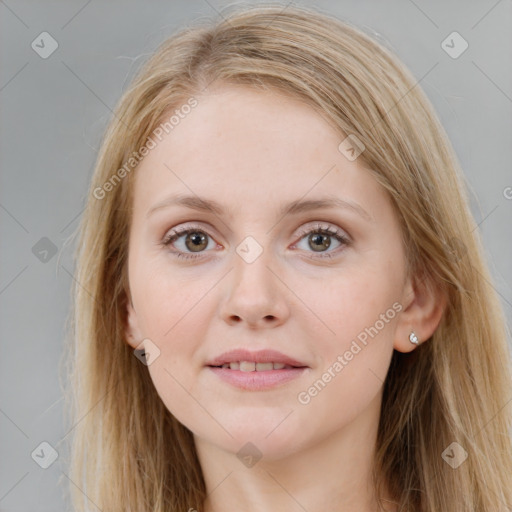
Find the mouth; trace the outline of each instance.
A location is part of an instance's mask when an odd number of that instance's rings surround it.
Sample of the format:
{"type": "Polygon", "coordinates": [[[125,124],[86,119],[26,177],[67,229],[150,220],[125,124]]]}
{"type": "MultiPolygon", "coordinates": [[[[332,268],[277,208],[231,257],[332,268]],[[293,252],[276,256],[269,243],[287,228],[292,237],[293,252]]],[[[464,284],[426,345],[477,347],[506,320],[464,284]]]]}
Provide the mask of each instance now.
{"type": "Polygon", "coordinates": [[[225,363],[221,365],[213,366],[215,365],[208,365],[209,367],[214,368],[219,368],[232,370],[244,372],[261,372],[279,370],[287,370],[297,368],[306,368],[306,366],[297,366],[286,364],[279,362],[265,362],[243,361],[232,361],[234,362],[225,363]]]}
{"type": "Polygon", "coordinates": [[[247,362],[243,361],[239,363],[231,363],[218,366],[207,366],[206,368],[216,377],[222,382],[226,383],[232,387],[247,391],[261,391],[270,390],[283,386],[287,383],[302,376],[310,368],[305,366],[299,367],[277,363],[278,369],[270,368],[270,363],[258,363],[258,365],[264,365],[262,369],[250,369],[256,366],[254,362],[247,362]],[[238,369],[232,369],[231,365],[235,368],[239,365],[238,369]],[[244,363],[248,363],[247,367],[244,363]]]}
{"type": "Polygon", "coordinates": [[[278,351],[271,349],[264,349],[256,351],[251,351],[244,348],[238,348],[224,353],[211,360],[206,362],[207,366],[246,372],[280,370],[294,368],[300,368],[307,367],[306,364],[278,351]]]}
{"type": "Polygon", "coordinates": [[[253,352],[243,349],[237,349],[225,353],[206,364],[206,368],[223,382],[239,389],[257,391],[269,390],[287,383],[294,379],[298,378],[310,369],[307,365],[281,353],[270,349],[253,352]]]}

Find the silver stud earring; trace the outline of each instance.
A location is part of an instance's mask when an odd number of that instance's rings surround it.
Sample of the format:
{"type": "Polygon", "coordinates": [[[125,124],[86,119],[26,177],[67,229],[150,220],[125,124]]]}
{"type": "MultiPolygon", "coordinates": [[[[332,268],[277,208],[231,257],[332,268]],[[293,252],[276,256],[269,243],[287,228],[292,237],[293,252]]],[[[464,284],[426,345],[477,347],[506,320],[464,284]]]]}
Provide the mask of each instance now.
{"type": "Polygon", "coordinates": [[[411,343],[418,345],[419,342],[418,338],[414,332],[415,331],[411,331],[410,336],[409,334],[409,339],[411,343]]]}

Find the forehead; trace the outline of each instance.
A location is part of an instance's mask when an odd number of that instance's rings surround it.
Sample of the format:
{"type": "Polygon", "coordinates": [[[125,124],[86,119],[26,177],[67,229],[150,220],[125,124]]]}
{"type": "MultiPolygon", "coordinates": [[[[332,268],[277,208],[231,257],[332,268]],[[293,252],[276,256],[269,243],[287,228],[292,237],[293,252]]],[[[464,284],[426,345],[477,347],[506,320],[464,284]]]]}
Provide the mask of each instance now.
{"type": "Polygon", "coordinates": [[[245,209],[258,208],[261,202],[294,200],[310,193],[332,194],[338,190],[345,195],[357,195],[372,185],[372,179],[359,160],[351,161],[337,149],[345,136],[336,130],[314,108],[300,100],[278,92],[262,91],[240,86],[228,86],[211,91],[206,95],[197,97],[197,105],[171,129],[143,160],[136,173],[135,200],[146,208],[163,199],[170,193],[184,193],[206,197],[215,196],[219,202],[229,205],[237,204],[245,209]]]}

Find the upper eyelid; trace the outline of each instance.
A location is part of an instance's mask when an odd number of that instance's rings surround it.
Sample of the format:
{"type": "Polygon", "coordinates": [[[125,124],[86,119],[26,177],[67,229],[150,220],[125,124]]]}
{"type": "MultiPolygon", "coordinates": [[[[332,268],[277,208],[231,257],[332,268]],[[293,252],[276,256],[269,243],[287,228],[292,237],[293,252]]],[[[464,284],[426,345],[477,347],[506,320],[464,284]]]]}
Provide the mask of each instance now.
{"type": "MultiPolygon", "coordinates": [[[[336,231],[329,233],[333,236],[340,236],[350,240],[352,239],[346,230],[337,226],[333,222],[327,221],[311,221],[301,225],[301,227],[295,230],[296,236],[300,236],[301,238],[310,232],[323,230],[336,231]]],[[[178,226],[166,231],[163,237],[164,240],[173,237],[180,238],[185,235],[188,231],[196,229],[198,231],[204,232],[212,238],[216,238],[208,231],[210,230],[217,231],[212,227],[205,228],[198,223],[196,224],[192,223],[188,225],[186,222],[179,225],[178,226]]]]}
{"type": "MultiPolygon", "coordinates": [[[[327,221],[311,221],[313,225],[302,224],[298,234],[298,239],[292,245],[292,250],[296,249],[296,245],[302,241],[309,233],[318,232],[323,232],[336,239],[341,246],[332,251],[323,251],[307,257],[312,261],[327,261],[331,258],[336,257],[353,244],[353,239],[351,235],[347,233],[345,229],[341,228],[334,223],[327,221]]],[[[193,260],[207,255],[202,252],[195,254],[189,253],[180,249],[167,247],[171,246],[188,233],[196,231],[204,232],[214,243],[218,245],[216,238],[209,233],[209,229],[205,229],[199,225],[189,225],[185,222],[178,225],[167,232],[158,244],[169,250],[174,256],[193,260]]],[[[207,253],[211,251],[204,251],[207,253]]]]}

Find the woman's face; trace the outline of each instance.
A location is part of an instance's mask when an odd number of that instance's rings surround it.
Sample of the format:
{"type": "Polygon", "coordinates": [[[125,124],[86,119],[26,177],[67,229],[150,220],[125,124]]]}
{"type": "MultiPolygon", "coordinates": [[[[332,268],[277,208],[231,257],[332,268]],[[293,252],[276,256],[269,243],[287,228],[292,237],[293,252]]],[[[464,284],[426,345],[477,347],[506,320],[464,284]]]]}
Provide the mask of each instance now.
{"type": "Polygon", "coordinates": [[[377,420],[383,383],[397,339],[397,329],[411,297],[399,225],[388,197],[360,161],[338,149],[343,138],[309,106],[288,97],[230,85],[198,98],[198,104],[159,140],[136,171],[132,224],[129,247],[129,285],[133,306],[129,306],[128,340],[134,348],[142,342],[150,354],[148,370],[157,392],[171,413],[201,440],[234,453],[249,442],[271,460],[317,444],[362,416],[377,420]],[[215,202],[216,211],[201,207],[200,200],[215,202]],[[314,201],[337,200],[332,206],[315,206],[314,201]],[[286,362],[284,356],[294,360],[293,369],[279,368],[286,362]],[[249,353],[220,356],[232,350],[245,350],[249,353]],[[224,362],[233,363],[232,368],[211,368],[224,362]],[[257,352],[272,350],[280,353],[263,356],[257,352]],[[177,231],[177,239],[163,245],[177,231]]]}

